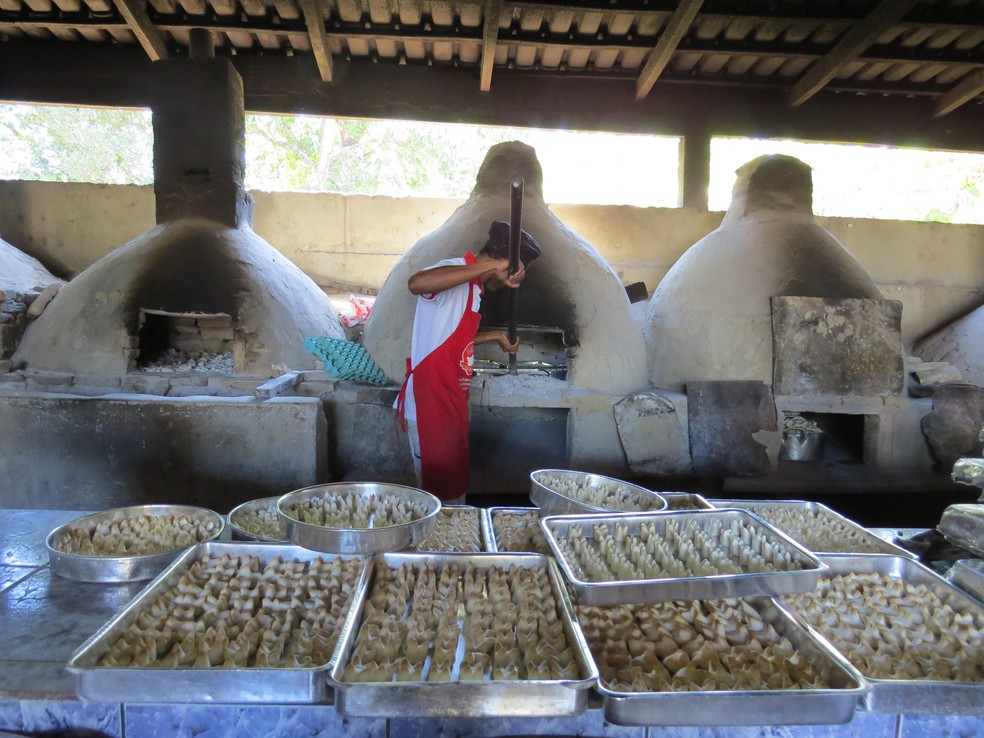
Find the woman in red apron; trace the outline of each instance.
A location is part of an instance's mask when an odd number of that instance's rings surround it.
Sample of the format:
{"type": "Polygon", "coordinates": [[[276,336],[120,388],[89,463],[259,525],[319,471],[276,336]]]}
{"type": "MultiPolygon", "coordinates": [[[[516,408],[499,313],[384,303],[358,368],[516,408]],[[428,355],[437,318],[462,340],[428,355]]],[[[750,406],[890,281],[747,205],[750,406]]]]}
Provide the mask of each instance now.
{"type": "Polygon", "coordinates": [[[516,353],[518,342],[511,345],[504,331],[478,332],[481,295],[485,289],[493,291],[502,287],[516,288],[525,277],[525,266],[539,255],[539,247],[528,233],[523,232],[520,266],[514,274],[508,274],[508,223],[495,222],[490,230],[489,241],[476,257],[470,251],[462,258],[446,260],[413,275],[407,286],[418,298],[411,352],[407,362],[407,375],[396,404],[399,418],[409,425],[411,449],[419,458],[419,485],[445,502],[456,502],[467,492],[469,480],[469,427],[468,394],[472,378],[474,344],[496,341],[505,352],[516,353]]]}

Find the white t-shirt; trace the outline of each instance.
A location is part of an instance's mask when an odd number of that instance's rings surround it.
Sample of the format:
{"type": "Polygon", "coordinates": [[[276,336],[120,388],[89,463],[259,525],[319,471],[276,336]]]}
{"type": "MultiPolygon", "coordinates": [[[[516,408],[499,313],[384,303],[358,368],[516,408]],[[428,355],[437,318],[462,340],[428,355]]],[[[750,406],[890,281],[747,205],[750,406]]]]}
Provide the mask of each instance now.
{"type": "MultiPolygon", "coordinates": [[[[466,282],[435,294],[423,294],[418,296],[413,325],[411,349],[411,367],[415,367],[435,349],[442,345],[458,327],[467,307],[470,284],[466,282]]],[[[404,404],[405,416],[408,421],[416,421],[416,406],[413,391],[413,375],[411,375],[406,390],[404,404]]],[[[452,265],[463,265],[467,263],[463,256],[440,261],[426,269],[452,265]]],[[[477,313],[481,302],[481,289],[475,289],[471,309],[477,313]]]]}

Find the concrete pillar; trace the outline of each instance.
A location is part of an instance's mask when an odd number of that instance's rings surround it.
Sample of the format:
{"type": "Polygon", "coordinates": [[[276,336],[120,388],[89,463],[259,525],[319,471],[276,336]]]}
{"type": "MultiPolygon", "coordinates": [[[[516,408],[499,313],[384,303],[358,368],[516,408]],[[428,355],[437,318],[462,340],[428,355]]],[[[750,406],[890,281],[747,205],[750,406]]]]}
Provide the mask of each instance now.
{"type": "Polygon", "coordinates": [[[708,207],[708,193],[710,174],[710,134],[705,128],[695,128],[687,131],[680,142],[680,201],[679,206],[707,211],[708,207]]]}
{"type": "Polygon", "coordinates": [[[200,217],[232,227],[249,226],[252,219],[252,197],[244,190],[245,148],[243,89],[241,77],[226,58],[161,60],[153,65],[153,115],[156,215],[159,224],[185,218],[200,217]]]}

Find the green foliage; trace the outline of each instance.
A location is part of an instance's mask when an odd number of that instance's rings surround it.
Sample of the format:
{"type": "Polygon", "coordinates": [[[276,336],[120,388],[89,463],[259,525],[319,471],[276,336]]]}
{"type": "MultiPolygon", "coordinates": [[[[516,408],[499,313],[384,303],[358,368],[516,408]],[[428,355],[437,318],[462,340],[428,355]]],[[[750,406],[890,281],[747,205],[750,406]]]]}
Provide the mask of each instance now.
{"type": "Polygon", "coordinates": [[[0,105],[0,148],[5,154],[0,160],[0,178],[72,182],[125,183],[148,184],[153,181],[151,120],[149,111],[137,111],[114,109],[90,109],[44,106],[0,105]]]}

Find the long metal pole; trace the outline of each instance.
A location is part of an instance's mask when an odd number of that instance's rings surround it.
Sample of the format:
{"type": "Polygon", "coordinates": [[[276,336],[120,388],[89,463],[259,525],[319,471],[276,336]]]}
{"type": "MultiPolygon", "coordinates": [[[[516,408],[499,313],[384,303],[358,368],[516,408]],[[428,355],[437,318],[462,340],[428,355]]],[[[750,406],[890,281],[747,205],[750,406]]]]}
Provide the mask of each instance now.
{"type": "MultiPolygon", "coordinates": [[[[524,191],[524,181],[522,177],[516,176],[510,182],[509,257],[509,269],[510,275],[518,270],[520,262],[520,253],[522,226],[522,211],[524,191]]],[[[511,343],[515,343],[517,339],[518,289],[509,289],[509,317],[508,336],[511,343]]],[[[509,374],[517,374],[517,354],[513,353],[509,357],[509,374]]]]}

